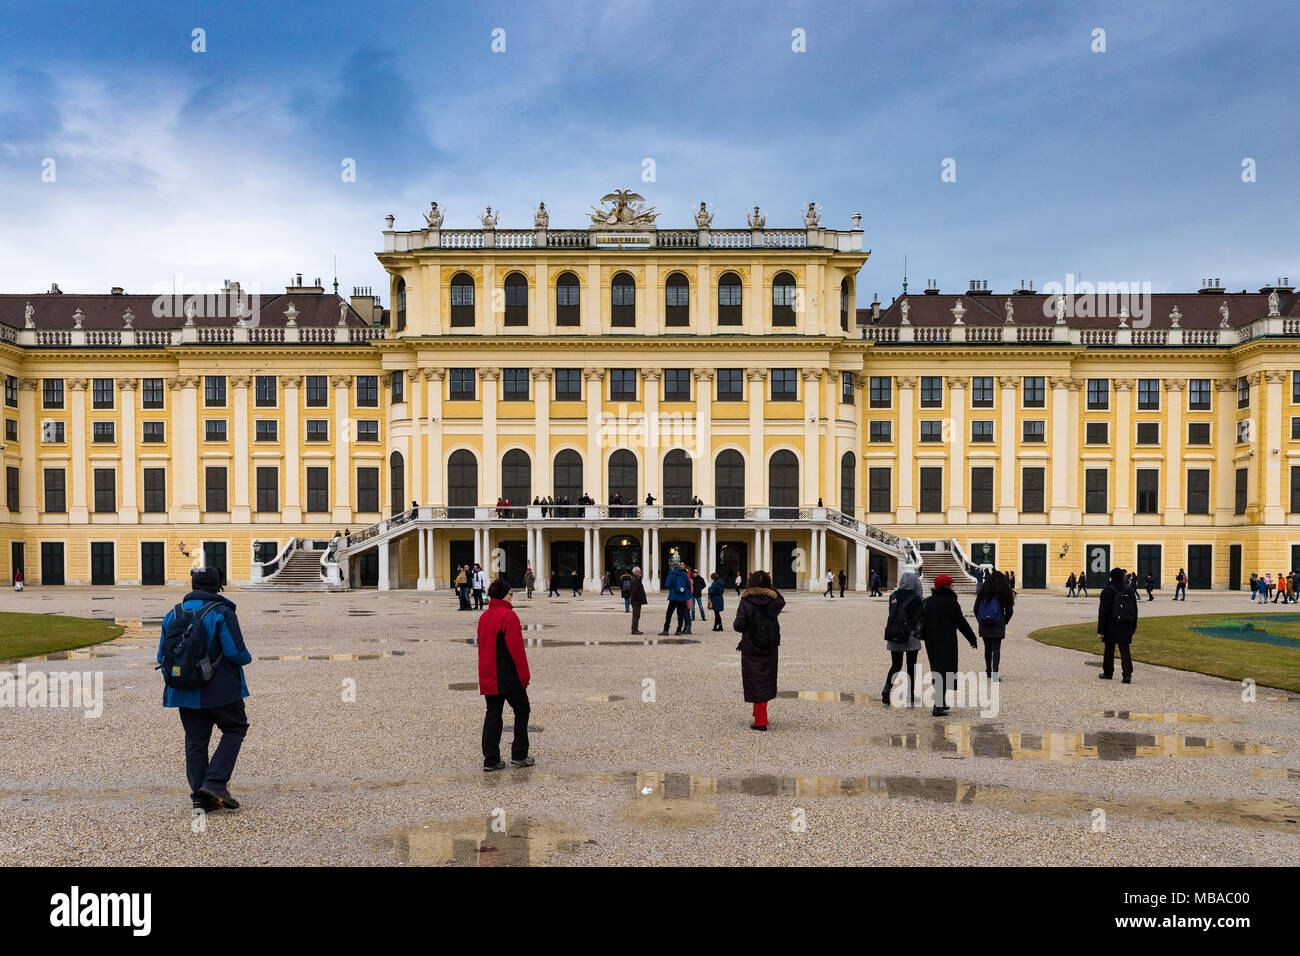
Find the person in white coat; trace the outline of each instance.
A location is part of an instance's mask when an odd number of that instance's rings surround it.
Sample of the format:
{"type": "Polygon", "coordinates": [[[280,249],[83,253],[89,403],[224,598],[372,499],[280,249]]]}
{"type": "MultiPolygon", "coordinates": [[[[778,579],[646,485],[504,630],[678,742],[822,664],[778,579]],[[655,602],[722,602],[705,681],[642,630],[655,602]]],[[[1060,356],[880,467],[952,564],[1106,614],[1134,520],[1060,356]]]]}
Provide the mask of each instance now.
{"type": "Polygon", "coordinates": [[[476,563],[471,578],[474,605],[474,609],[483,609],[484,605],[483,598],[488,586],[488,580],[487,575],[480,565],[476,563]]]}

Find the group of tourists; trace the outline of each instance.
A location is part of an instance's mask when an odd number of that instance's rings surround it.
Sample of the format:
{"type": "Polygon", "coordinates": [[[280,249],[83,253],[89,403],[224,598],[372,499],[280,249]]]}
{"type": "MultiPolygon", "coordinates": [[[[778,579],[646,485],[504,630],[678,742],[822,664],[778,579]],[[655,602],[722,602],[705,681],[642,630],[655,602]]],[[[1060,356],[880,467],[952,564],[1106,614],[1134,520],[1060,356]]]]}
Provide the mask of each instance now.
{"type": "Polygon", "coordinates": [[[1276,580],[1270,571],[1263,574],[1252,573],[1249,582],[1249,589],[1252,603],[1276,603],[1280,600],[1284,603],[1297,603],[1300,597],[1297,593],[1297,575],[1295,571],[1278,572],[1276,580]]]}
{"type": "Polygon", "coordinates": [[[480,610],[484,607],[483,599],[489,584],[487,574],[478,562],[472,565],[464,564],[459,566],[453,580],[453,588],[457,596],[459,611],[480,610]]]}

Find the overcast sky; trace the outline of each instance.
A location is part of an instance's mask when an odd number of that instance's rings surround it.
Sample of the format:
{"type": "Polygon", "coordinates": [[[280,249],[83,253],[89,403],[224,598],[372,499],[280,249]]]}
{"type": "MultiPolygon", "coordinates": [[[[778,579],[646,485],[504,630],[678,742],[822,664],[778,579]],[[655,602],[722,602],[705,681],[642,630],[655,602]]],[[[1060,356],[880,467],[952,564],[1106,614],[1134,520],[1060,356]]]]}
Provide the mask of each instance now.
{"type": "Polygon", "coordinates": [[[168,1],[154,3],[46,2],[5,9],[0,51],[0,292],[33,293],[57,281],[66,292],[151,291],[230,278],[274,292],[296,271],[331,282],[335,255],[341,291],[370,284],[387,300],[387,281],[375,258],[387,213],[414,229],[432,198],[447,210],[447,226],[474,227],[485,204],[501,210],[501,226],[528,227],[537,200],[546,200],[554,227],[583,225],[588,207],[613,188],[634,188],[660,211],[660,225],[686,226],[701,199],[716,207],[715,227],[742,227],[746,209],[760,204],[771,226],[798,225],[800,206],[816,199],[830,227],[847,228],[860,211],[871,256],[860,278],[859,304],[898,294],[906,254],[913,291],[933,277],[945,291],[960,291],[977,277],[996,290],[1067,280],[1151,282],[1155,292],[1193,289],[1215,276],[1230,290],[1254,289],[1284,275],[1300,285],[1300,148],[1296,43],[1300,6],[1293,2],[1063,3],[711,2],[295,3],[168,1]],[[203,30],[207,52],[193,52],[195,28],[203,30]],[[943,182],[944,160],[952,160],[956,181],[943,182]],[[1255,182],[1242,181],[1245,160],[1253,160],[1255,182]],[[355,162],[355,183],[341,176],[347,160],[355,162]]]}

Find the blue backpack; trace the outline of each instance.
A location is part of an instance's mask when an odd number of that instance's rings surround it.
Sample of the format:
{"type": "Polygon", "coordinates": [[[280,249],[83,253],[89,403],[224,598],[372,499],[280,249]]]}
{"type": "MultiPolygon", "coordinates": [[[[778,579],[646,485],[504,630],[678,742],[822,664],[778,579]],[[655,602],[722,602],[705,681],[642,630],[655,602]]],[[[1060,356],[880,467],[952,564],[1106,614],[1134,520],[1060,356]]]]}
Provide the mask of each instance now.
{"type": "Polygon", "coordinates": [[[224,657],[219,638],[212,641],[215,656],[209,655],[205,634],[201,624],[203,618],[218,603],[208,602],[196,611],[187,611],[181,603],[175,607],[162,639],[162,662],[156,669],[161,669],[166,686],[178,689],[195,689],[209,682],[224,657]]]}
{"type": "Polygon", "coordinates": [[[991,597],[981,603],[977,616],[977,622],[991,624],[1002,623],[1002,611],[1000,603],[996,597],[991,597]]]}

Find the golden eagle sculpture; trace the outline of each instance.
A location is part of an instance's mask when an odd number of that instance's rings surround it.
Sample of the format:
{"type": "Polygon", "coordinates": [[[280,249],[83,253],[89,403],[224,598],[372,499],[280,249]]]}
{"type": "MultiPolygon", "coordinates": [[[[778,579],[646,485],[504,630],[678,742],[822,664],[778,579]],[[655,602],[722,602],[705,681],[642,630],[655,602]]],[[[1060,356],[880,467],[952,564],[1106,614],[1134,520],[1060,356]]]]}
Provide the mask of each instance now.
{"type": "Polygon", "coordinates": [[[651,207],[646,206],[644,197],[628,189],[619,189],[604,195],[600,201],[604,207],[592,207],[591,219],[593,224],[605,226],[625,226],[652,225],[658,213],[651,207]]]}

